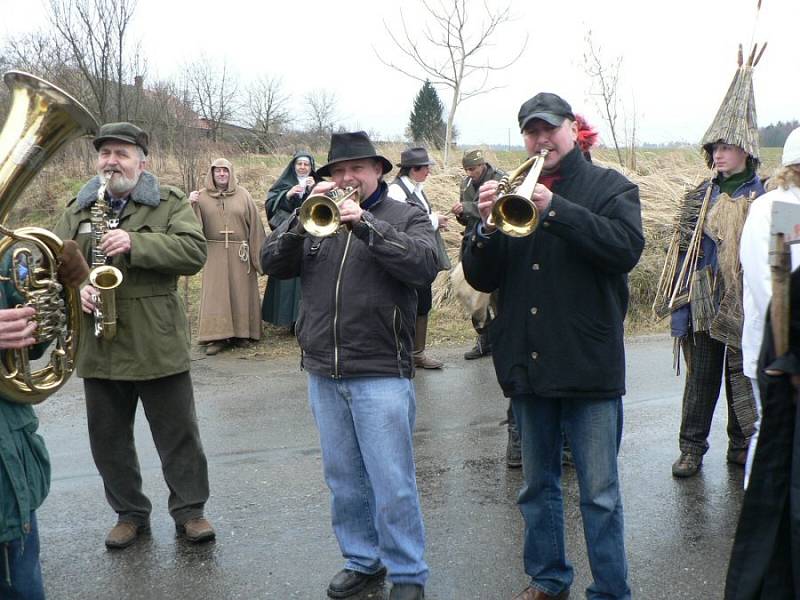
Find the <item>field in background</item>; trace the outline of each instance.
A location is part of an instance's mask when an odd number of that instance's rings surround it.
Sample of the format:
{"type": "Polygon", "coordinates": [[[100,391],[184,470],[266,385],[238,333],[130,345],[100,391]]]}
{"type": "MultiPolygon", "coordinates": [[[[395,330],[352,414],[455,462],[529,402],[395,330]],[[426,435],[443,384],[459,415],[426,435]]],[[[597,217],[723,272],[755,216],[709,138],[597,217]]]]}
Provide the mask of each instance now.
{"type": "MultiPolygon", "coordinates": [[[[629,333],[668,332],[667,321],[655,322],[650,309],[672,229],[673,218],[685,188],[698,184],[709,173],[697,149],[637,150],[635,171],[621,170],[640,187],[646,246],[640,262],[629,276],[631,299],[626,328],[629,333]]],[[[15,226],[22,224],[52,226],[69,198],[75,195],[92,170],[92,155],[87,147],[79,147],[55,165],[48,166],[29,187],[15,206],[10,216],[10,223],[15,226]]],[[[434,308],[431,314],[428,338],[430,347],[446,344],[468,344],[475,336],[468,316],[450,293],[448,273],[440,273],[434,284],[434,308]]],[[[241,185],[247,188],[262,211],[262,219],[266,221],[263,205],[267,190],[278,177],[291,155],[229,155],[225,156],[233,162],[241,185]]],[[[453,158],[456,164],[444,169],[435,166],[425,185],[426,193],[438,212],[447,213],[459,197],[459,187],[463,179],[459,150],[453,158]]],[[[261,342],[246,349],[233,351],[246,356],[270,357],[298,353],[294,338],[284,331],[267,326],[261,342]]],[[[181,290],[186,296],[190,320],[194,332],[199,308],[199,295],[202,273],[181,282],[181,290]]],[[[165,183],[178,184],[182,178],[177,158],[161,156],[152,163],[151,169],[165,183]]],[[[524,152],[485,151],[490,163],[507,171],[514,169],[525,160],[524,152]]],[[[462,227],[452,218],[450,229],[443,234],[454,265],[457,261],[462,227]]],[[[761,177],[771,174],[780,161],[780,149],[762,149],[761,177]]],[[[600,149],[592,153],[596,163],[616,169],[614,150],[600,149]]],[[[394,163],[398,162],[403,145],[381,146],[380,151],[394,163]]],[[[325,162],[324,152],[314,155],[318,166],[325,162]]],[[[441,156],[434,152],[433,156],[441,166],[441,156]]],[[[266,282],[263,276],[260,281],[262,292],[266,282]]],[[[208,154],[209,162],[218,156],[208,154]]]]}

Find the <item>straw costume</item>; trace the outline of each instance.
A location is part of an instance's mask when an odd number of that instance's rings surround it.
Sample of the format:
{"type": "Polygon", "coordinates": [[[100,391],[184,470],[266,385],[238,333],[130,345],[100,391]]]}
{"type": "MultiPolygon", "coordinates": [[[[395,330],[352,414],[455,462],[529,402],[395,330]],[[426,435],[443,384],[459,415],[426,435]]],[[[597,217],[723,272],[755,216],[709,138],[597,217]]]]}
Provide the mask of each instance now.
{"type": "Polygon", "coordinates": [[[686,194],[680,207],[653,309],[658,316],[670,314],[672,335],[675,339],[675,366],[679,371],[680,349],[684,352],[687,369],[680,434],[681,455],[673,466],[673,475],[685,477],[696,473],[708,448],[707,439],[723,373],[728,404],[728,462],[743,464],[747,446],[756,417],[752,388],[742,372],[741,337],[743,323],[742,306],[742,273],[738,258],[740,237],[750,202],[764,191],[756,170],[759,164],[758,132],[752,80],[753,69],[762,55],[755,46],[745,63],[740,45],[738,68],[716,115],[701,141],[703,155],[713,175],[686,194]],[[724,174],[716,170],[714,163],[714,147],[718,144],[736,146],[747,154],[743,171],[724,174]]]}

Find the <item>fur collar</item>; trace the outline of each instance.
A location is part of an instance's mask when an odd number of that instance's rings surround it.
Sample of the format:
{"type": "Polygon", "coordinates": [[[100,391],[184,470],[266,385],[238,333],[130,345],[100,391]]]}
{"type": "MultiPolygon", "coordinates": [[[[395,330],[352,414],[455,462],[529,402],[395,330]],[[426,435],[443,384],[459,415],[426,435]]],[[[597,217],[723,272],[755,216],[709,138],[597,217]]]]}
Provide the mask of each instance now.
{"type": "MultiPolygon", "coordinates": [[[[144,170],[130,195],[131,200],[137,203],[153,207],[157,207],[160,203],[161,197],[158,179],[152,174],[144,170]]],[[[100,180],[97,175],[84,185],[77,196],[77,204],[80,209],[86,208],[95,202],[100,185],[100,180]]]]}

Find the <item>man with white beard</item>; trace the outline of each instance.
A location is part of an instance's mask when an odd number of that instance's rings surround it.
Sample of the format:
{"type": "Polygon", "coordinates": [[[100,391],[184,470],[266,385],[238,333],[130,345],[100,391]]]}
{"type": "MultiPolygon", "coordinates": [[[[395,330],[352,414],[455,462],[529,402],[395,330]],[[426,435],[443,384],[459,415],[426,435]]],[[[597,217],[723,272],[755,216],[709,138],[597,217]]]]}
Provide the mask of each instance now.
{"type": "Polygon", "coordinates": [[[204,506],[209,496],[207,465],[199,434],[190,375],[189,335],[185,309],[177,290],[178,276],[196,274],[205,264],[207,248],[202,229],[182,191],[170,186],[160,186],[157,177],[145,170],[148,148],[148,134],[130,123],[104,124],[93,142],[97,152],[97,177],[91,178],[68,205],[55,231],[63,239],[75,239],[90,264],[95,250],[122,273],[122,282],[115,290],[116,334],[106,331],[99,337],[93,334],[97,289],[87,282],[81,289],[83,318],[76,372],[84,381],[90,443],[95,463],[103,480],[107,500],[118,516],[104,543],[110,549],[126,548],[150,528],[151,503],[142,491],[142,481],[133,436],[136,407],[140,398],[161,460],[164,477],[170,491],[168,506],[178,534],[193,543],[214,539],[214,529],[204,516],[204,506]],[[105,197],[107,208],[100,207],[100,219],[91,220],[99,195],[105,197]],[[100,190],[103,180],[108,180],[104,195],[100,190]],[[92,246],[96,235],[99,239],[96,250],[92,246]]]}

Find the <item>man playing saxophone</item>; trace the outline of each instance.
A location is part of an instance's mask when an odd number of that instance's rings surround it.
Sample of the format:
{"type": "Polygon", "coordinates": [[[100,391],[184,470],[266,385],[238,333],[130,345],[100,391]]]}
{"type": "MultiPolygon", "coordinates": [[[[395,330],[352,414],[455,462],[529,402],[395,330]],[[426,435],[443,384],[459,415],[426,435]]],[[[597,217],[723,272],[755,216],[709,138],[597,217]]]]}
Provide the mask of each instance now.
{"type": "Polygon", "coordinates": [[[160,186],[157,177],[145,170],[148,147],[148,134],[130,123],[103,124],[93,143],[97,151],[97,177],[90,179],[68,205],[56,229],[58,236],[77,241],[85,257],[91,257],[93,237],[92,213],[103,179],[107,185],[104,195],[108,205],[107,229],[100,239],[100,250],[122,274],[122,283],[114,290],[116,309],[116,336],[93,336],[96,289],[87,283],[80,292],[84,314],[76,373],[84,379],[90,445],[95,463],[103,480],[107,500],[119,518],[104,542],[108,548],[126,548],[149,529],[150,501],[142,492],[141,477],[132,433],[137,404],[141,398],[170,492],[168,505],[178,533],[193,543],[212,539],[216,533],[204,516],[204,507],[209,495],[207,465],[199,434],[190,375],[188,327],[184,307],[177,290],[177,277],[197,273],[206,260],[206,243],[202,230],[182,192],[172,186],[160,186]]]}
{"type": "Polygon", "coordinates": [[[571,105],[555,94],[541,93],[522,104],[518,117],[526,150],[531,156],[547,149],[542,172],[530,196],[539,214],[539,230],[526,237],[508,237],[486,223],[497,198],[498,181],[489,181],[481,186],[478,206],[482,220],[471,235],[464,238],[463,263],[466,280],[481,292],[499,292],[497,316],[489,328],[497,380],[511,401],[521,439],[524,482],[517,501],[525,521],[524,565],[531,582],[514,600],[567,599],[574,571],[566,556],[563,526],[564,515],[561,488],[562,431],[572,449],[580,489],[581,509],[589,561],[594,580],[587,590],[587,598],[630,599],[623,531],[623,514],[617,468],[617,455],[622,433],[622,396],[625,392],[623,325],[628,299],[626,274],[635,266],[644,247],[638,188],[619,173],[587,162],[576,142],[578,129],[571,105]]]}

